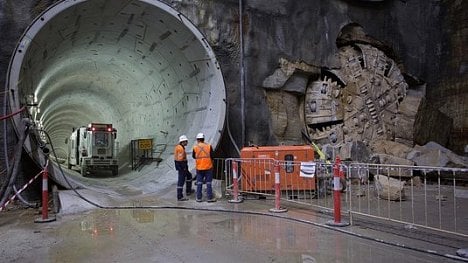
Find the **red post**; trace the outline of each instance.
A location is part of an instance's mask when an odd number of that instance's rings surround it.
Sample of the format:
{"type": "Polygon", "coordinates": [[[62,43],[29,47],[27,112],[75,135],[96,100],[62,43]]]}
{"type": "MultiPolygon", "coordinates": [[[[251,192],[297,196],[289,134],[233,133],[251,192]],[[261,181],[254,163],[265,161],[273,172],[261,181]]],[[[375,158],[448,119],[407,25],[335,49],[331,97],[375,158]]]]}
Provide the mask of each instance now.
{"type": "Polygon", "coordinates": [[[333,176],[334,185],[334,217],[335,223],[341,223],[341,191],[340,174],[339,170],[340,170],[341,161],[339,157],[337,155],[336,160],[333,169],[334,178],[333,176]]]}
{"type": "Polygon", "coordinates": [[[45,168],[42,174],[42,218],[43,220],[48,218],[48,172],[45,168]]]}
{"type": "Polygon", "coordinates": [[[242,202],[242,199],[239,198],[239,194],[238,177],[238,166],[237,162],[233,160],[232,163],[233,184],[233,193],[234,199],[229,200],[228,202],[233,203],[238,203],[242,202]]]}
{"type": "Polygon", "coordinates": [[[48,161],[42,172],[42,218],[36,219],[35,222],[38,223],[55,221],[55,217],[51,218],[48,217],[48,161]]]}
{"type": "Polygon", "coordinates": [[[275,184],[275,208],[270,209],[269,211],[272,212],[285,212],[288,210],[285,208],[281,208],[280,203],[281,194],[280,181],[280,167],[278,161],[275,161],[274,164],[275,184]]]}
{"type": "Polygon", "coordinates": [[[344,175],[341,169],[341,161],[339,157],[340,156],[337,156],[333,168],[333,182],[334,188],[333,186],[334,194],[333,193],[334,201],[334,222],[327,222],[327,224],[335,226],[345,226],[349,225],[349,224],[345,222],[341,222],[341,191],[342,187],[341,185],[340,178],[345,176],[344,175]]]}

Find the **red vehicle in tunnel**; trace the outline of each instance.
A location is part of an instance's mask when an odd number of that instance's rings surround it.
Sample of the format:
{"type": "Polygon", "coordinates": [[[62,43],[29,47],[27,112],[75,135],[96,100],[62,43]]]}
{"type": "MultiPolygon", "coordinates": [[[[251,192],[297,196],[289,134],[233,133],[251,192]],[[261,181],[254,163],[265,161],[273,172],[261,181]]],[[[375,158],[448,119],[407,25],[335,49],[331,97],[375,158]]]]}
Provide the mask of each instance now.
{"type": "Polygon", "coordinates": [[[115,152],[115,143],[117,131],[111,124],[92,123],[85,127],[81,127],[73,131],[68,142],[68,154],[67,158],[69,170],[74,166],[80,167],[81,175],[86,176],[93,171],[100,170],[110,170],[113,176],[118,175],[118,161],[115,152]]]}

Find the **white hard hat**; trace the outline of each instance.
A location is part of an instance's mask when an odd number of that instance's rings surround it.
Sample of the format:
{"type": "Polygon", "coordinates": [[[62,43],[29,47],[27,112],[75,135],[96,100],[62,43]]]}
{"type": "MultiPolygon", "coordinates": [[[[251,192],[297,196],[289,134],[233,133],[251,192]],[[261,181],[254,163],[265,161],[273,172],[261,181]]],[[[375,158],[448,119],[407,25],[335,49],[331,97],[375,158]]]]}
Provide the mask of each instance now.
{"type": "Polygon", "coordinates": [[[186,135],[181,135],[179,138],[179,142],[188,141],[188,139],[186,135]]]}
{"type": "Polygon", "coordinates": [[[203,133],[198,133],[196,137],[196,139],[204,139],[205,137],[203,133]]]}

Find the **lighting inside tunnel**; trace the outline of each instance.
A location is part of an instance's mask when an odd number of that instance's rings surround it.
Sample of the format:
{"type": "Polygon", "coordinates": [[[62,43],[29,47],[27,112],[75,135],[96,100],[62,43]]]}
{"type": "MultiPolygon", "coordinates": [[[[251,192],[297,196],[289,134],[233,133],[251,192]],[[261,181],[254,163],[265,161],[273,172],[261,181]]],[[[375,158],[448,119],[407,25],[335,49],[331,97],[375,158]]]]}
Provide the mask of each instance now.
{"type": "MultiPolygon", "coordinates": [[[[17,46],[10,65],[7,86],[11,94],[10,101],[13,110],[21,108],[28,99],[36,102],[37,106],[30,109],[34,121],[48,133],[59,157],[66,159],[66,140],[74,128],[84,126],[91,122],[110,123],[118,130],[119,159],[122,166],[128,161],[130,140],[142,138],[152,138],[156,144],[174,145],[182,133],[193,139],[198,132],[204,132],[208,142],[216,147],[224,125],[225,111],[225,90],[222,74],[213,52],[201,33],[188,19],[164,3],[153,0],[130,1],[126,0],[76,0],[58,2],[38,17],[28,28],[17,46]]],[[[167,147],[163,154],[170,155],[173,147],[167,147]]],[[[18,117],[14,122],[19,125],[18,117]]]]}

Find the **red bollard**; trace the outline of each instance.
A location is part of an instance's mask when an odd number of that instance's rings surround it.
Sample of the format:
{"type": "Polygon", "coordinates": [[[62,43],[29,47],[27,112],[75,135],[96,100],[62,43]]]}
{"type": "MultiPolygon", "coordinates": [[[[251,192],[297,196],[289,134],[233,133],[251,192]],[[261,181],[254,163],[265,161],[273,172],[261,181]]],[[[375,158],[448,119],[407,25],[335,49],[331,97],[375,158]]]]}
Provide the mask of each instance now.
{"type": "Polygon", "coordinates": [[[55,216],[50,218],[48,216],[48,161],[47,164],[42,172],[42,217],[35,220],[34,222],[39,223],[51,222],[56,220],[55,216]]]}
{"type": "Polygon", "coordinates": [[[233,161],[232,164],[233,182],[233,196],[235,198],[228,201],[230,203],[240,203],[243,201],[239,196],[238,176],[238,165],[236,161],[233,161]]]}
{"type": "Polygon", "coordinates": [[[280,185],[280,167],[278,161],[275,161],[274,165],[275,181],[275,208],[269,209],[270,212],[280,213],[289,211],[285,208],[282,208],[280,205],[281,190],[280,185]]]}
{"type": "Polygon", "coordinates": [[[334,221],[329,221],[326,223],[327,225],[338,226],[347,226],[350,224],[349,223],[341,221],[341,191],[342,187],[340,181],[341,177],[344,177],[343,171],[341,169],[341,161],[339,157],[337,155],[333,168],[333,172],[334,176],[333,178],[334,188],[333,186],[334,194],[333,193],[334,201],[334,221]]]}

